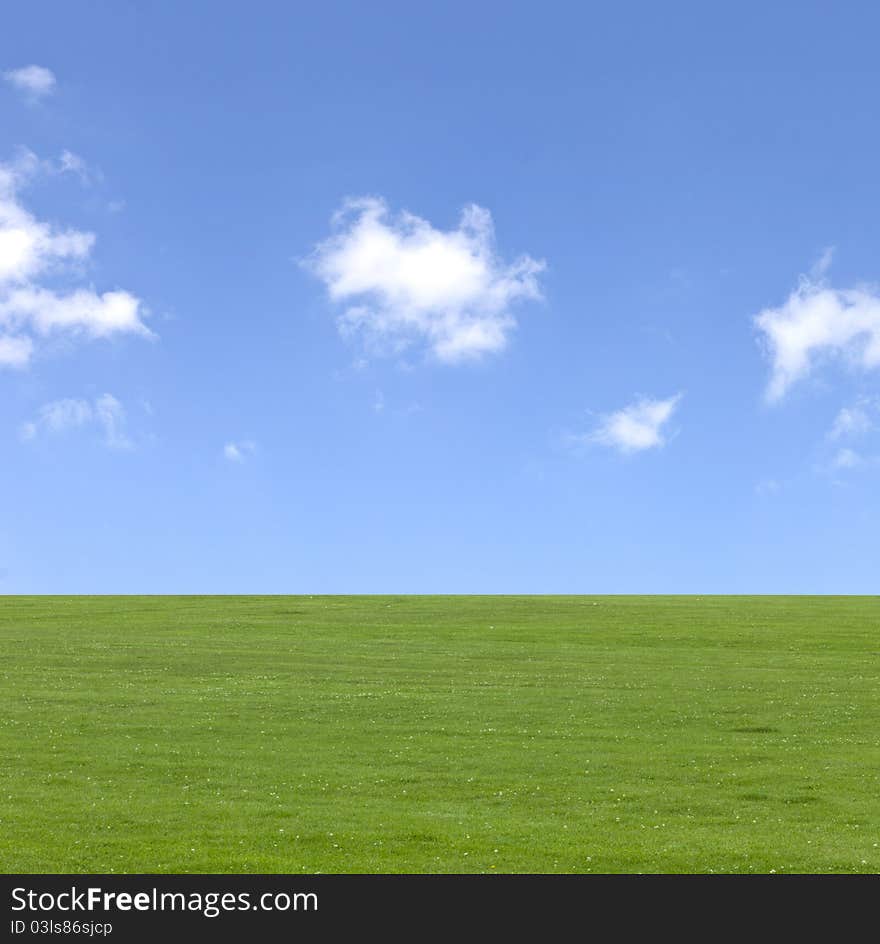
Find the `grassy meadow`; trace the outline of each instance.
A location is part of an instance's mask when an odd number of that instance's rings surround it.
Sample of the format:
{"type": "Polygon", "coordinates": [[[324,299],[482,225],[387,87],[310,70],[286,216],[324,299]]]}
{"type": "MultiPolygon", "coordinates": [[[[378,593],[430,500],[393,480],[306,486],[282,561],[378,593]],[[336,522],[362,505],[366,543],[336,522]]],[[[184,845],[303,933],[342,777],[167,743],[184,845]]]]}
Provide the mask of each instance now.
{"type": "Polygon", "coordinates": [[[879,872],[880,853],[880,598],[838,597],[10,597],[0,598],[0,872],[879,872]]]}

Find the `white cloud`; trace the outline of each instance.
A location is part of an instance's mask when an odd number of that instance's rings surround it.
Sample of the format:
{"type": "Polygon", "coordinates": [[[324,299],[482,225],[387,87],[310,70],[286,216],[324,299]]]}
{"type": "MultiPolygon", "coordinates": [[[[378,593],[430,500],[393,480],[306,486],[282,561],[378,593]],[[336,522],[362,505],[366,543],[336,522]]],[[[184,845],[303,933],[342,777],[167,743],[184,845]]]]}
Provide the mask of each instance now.
{"type": "Polygon", "coordinates": [[[45,404],[39,411],[40,425],[49,432],[60,432],[67,429],[81,426],[93,418],[93,410],[89,401],[73,399],[63,399],[45,404]]]}
{"type": "Polygon", "coordinates": [[[822,278],[830,262],[830,254],[828,249],[810,276],[802,276],[798,286],[780,307],[763,309],[754,319],[772,363],[772,373],[767,392],[768,401],[779,401],[797,381],[806,378],[819,361],[835,358],[842,359],[853,367],[865,370],[880,367],[880,293],[867,285],[849,289],[835,289],[822,278]]]}
{"type": "MultiPolygon", "coordinates": [[[[143,305],[139,299],[127,291],[117,290],[99,293],[92,288],[69,284],[83,264],[87,262],[95,241],[94,234],[70,228],[62,228],[35,218],[21,203],[19,192],[30,178],[41,171],[56,169],[26,152],[13,163],[0,164],[0,366],[25,367],[34,351],[36,338],[63,333],[99,338],[125,333],[151,336],[143,320],[143,305]],[[67,280],[66,288],[58,287],[59,280],[67,280]],[[43,283],[51,278],[52,288],[43,283]]],[[[65,151],[57,171],[77,170],[79,159],[65,151]]]]}
{"type": "Polygon", "coordinates": [[[59,173],[71,173],[77,176],[83,185],[87,185],[92,181],[92,176],[84,160],[79,156],[67,150],[63,150],[58,162],[57,169],[59,173]]]}
{"type": "Polygon", "coordinates": [[[866,434],[874,429],[875,423],[871,414],[876,411],[877,403],[867,398],[863,398],[852,406],[842,408],[836,416],[829,433],[829,438],[833,440],[844,438],[852,438],[866,434]]]}
{"type": "Polygon", "coordinates": [[[126,291],[106,292],[100,295],[91,289],[79,289],[63,295],[43,288],[26,287],[10,292],[0,303],[0,324],[5,322],[15,327],[28,325],[40,335],[46,335],[55,330],[66,330],[85,334],[93,338],[107,337],[113,334],[126,332],[147,335],[151,334],[140,319],[140,301],[126,291]]]}
{"type": "Polygon", "coordinates": [[[0,367],[23,368],[29,363],[32,352],[33,344],[29,337],[0,334],[0,367]]]}
{"type": "Polygon", "coordinates": [[[52,71],[44,67],[36,65],[29,65],[21,68],[4,72],[3,77],[6,81],[31,100],[37,100],[51,94],[56,86],[56,78],[52,71]]]}
{"type": "Polygon", "coordinates": [[[95,419],[104,431],[105,442],[115,448],[129,448],[131,443],[125,432],[125,424],[126,420],[124,408],[116,398],[109,394],[104,394],[95,401],[94,406],[95,419]]]}
{"type": "Polygon", "coordinates": [[[781,489],[781,485],[776,479],[763,479],[756,484],[755,491],[760,497],[767,497],[777,494],[781,489]]]}
{"type": "Polygon", "coordinates": [[[397,352],[412,344],[422,344],[439,360],[452,363],[503,350],[517,323],[511,308],[519,300],[541,298],[537,277],[546,265],[525,255],[508,264],[497,255],[491,213],[473,204],[464,209],[457,229],[445,231],[434,228],[428,221],[406,212],[392,218],[384,200],[365,198],[348,202],[333,220],[339,232],[318,246],[306,264],[324,282],[332,301],[349,305],[339,319],[340,331],[345,335],[360,334],[370,347],[381,352],[397,352]]]}
{"type": "Polygon", "coordinates": [[[256,447],[254,442],[245,440],[245,441],[230,442],[226,443],[223,449],[223,455],[229,461],[237,463],[243,463],[254,451],[256,447]]]}
{"type": "Polygon", "coordinates": [[[811,279],[818,280],[825,276],[832,265],[835,247],[830,246],[823,249],[810,271],[811,279]]]}
{"type": "Polygon", "coordinates": [[[831,462],[834,469],[842,469],[853,468],[861,463],[861,456],[853,450],[848,448],[845,448],[838,451],[831,462]]]}
{"type": "Polygon", "coordinates": [[[33,155],[27,153],[11,164],[0,164],[0,289],[17,284],[22,284],[64,262],[84,259],[90,252],[95,238],[93,234],[70,229],[60,230],[48,223],[38,221],[23,207],[18,198],[18,191],[30,177],[41,168],[33,155]]]}
{"type": "Polygon", "coordinates": [[[104,444],[114,449],[127,449],[133,446],[125,431],[126,416],[123,404],[111,394],[107,393],[93,400],[65,398],[44,404],[38,411],[35,419],[22,425],[20,434],[23,440],[32,440],[43,435],[59,434],[71,430],[89,426],[93,426],[100,430],[104,444]]]}
{"type": "Polygon", "coordinates": [[[678,394],[664,400],[656,400],[643,398],[618,411],[603,416],[596,430],[587,436],[588,441],[612,447],[626,453],[661,447],[666,443],[664,428],[672,416],[683,394],[678,394]]]}

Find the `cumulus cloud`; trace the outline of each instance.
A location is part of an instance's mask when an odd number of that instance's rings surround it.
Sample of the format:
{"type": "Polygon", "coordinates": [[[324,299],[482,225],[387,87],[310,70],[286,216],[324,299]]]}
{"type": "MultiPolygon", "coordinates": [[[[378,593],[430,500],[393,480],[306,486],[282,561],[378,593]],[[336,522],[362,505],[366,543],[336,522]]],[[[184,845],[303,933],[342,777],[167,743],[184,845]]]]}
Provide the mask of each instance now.
{"type": "Polygon", "coordinates": [[[40,436],[60,434],[71,430],[90,426],[99,429],[104,445],[117,449],[128,449],[133,445],[126,432],[126,414],[122,403],[111,394],[107,393],[93,400],[65,398],[44,404],[38,411],[34,420],[24,423],[21,429],[21,439],[32,440],[40,436]]]}
{"type": "Polygon", "coordinates": [[[12,291],[0,303],[0,322],[17,326],[28,325],[43,336],[60,329],[80,332],[95,339],[123,332],[150,334],[140,319],[140,301],[128,292],[114,291],[98,294],[90,289],[80,289],[64,294],[41,288],[28,287],[12,291]]]}
{"type": "Polygon", "coordinates": [[[830,261],[830,251],[826,252],[810,275],[801,277],[799,284],[781,306],[765,309],[755,317],[755,323],[771,361],[772,371],[767,391],[768,401],[779,402],[795,383],[807,377],[820,362],[838,358],[856,369],[868,370],[880,366],[880,292],[867,285],[842,290],[833,288],[824,277],[830,261]]]}
{"type": "Polygon", "coordinates": [[[30,65],[4,72],[2,78],[32,101],[40,99],[52,93],[56,86],[56,78],[52,71],[47,68],[37,65],[30,65]]]}
{"type": "Polygon", "coordinates": [[[254,451],[256,447],[254,442],[246,440],[244,441],[228,442],[224,445],[223,454],[228,461],[236,463],[243,463],[254,451]]]}
{"type": "Polygon", "coordinates": [[[395,353],[411,345],[422,345],[442,362],[455,363],[503,350],[517,324],[512,308],[518,301],[540,298],[538,276],[545,264],[525,255],[507,264],[497,254],[491,213],[473,204],[463,209],[458,227],[444,232],[427,221],[407,212],[392,217],[385,202],[374,197],[349,201],[334,218],[336,233],[318,245],[306,265],[324,282],[331,300],[347,306],[337,322],[344,336],[360,335],[372,350],[395,353]]]}
{"type": "Polygon", "coordinates": [[[642,398],[622,409],[603,416],[597,428],[586,437],[588,441],[611,447],[625,453],[630,453],[663,446],[666,441],[664,429],[676,409],[683,394],[677,394],[669,398],[661,400],[642,398]]]}
{"type": "MultiPolygon", "coordinates": [[[[14,162],[0,165],[0,366],[23,367],[28,364],[38,339],[59,333],[97,338],[126,333],[148,336],[152,334],[143,322],[143,304],[137,297],[122,289],[98,293],[93,288],[70,284],[87,261],[95,242],[93,234],[39,220],[24,207],[19,192],[33,176],[47,167],[28,151],[14,162]]],[[[66,152],[56,169],[78,171],[78,159],[66,152]]]]}

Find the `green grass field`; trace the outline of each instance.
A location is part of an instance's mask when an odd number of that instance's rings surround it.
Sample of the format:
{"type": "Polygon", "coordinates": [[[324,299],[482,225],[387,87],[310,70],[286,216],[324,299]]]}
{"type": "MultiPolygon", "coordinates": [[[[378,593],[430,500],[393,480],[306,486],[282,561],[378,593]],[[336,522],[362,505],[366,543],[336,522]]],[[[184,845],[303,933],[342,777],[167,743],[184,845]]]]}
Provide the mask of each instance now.
{"type": "Polygon", "coordinates": [[[880,601],[876,598],[658,597],[0,597],[0,869],[5,872],[477,872],[880,871],[880,601]]]}

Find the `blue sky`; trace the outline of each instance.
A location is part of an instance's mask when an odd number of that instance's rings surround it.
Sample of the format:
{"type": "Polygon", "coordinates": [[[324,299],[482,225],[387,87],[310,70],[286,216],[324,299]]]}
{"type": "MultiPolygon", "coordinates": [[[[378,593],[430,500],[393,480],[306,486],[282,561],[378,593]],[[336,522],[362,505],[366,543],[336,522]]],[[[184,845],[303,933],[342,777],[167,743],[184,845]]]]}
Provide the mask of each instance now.
{"type": "Polygon", "coordinates": [[[0,52],[0,592],[613,592],[875,593],[880,473],[880,302],[877,9],[873,4],[506,4],[32,3],[4,9],[0,52]]]}

